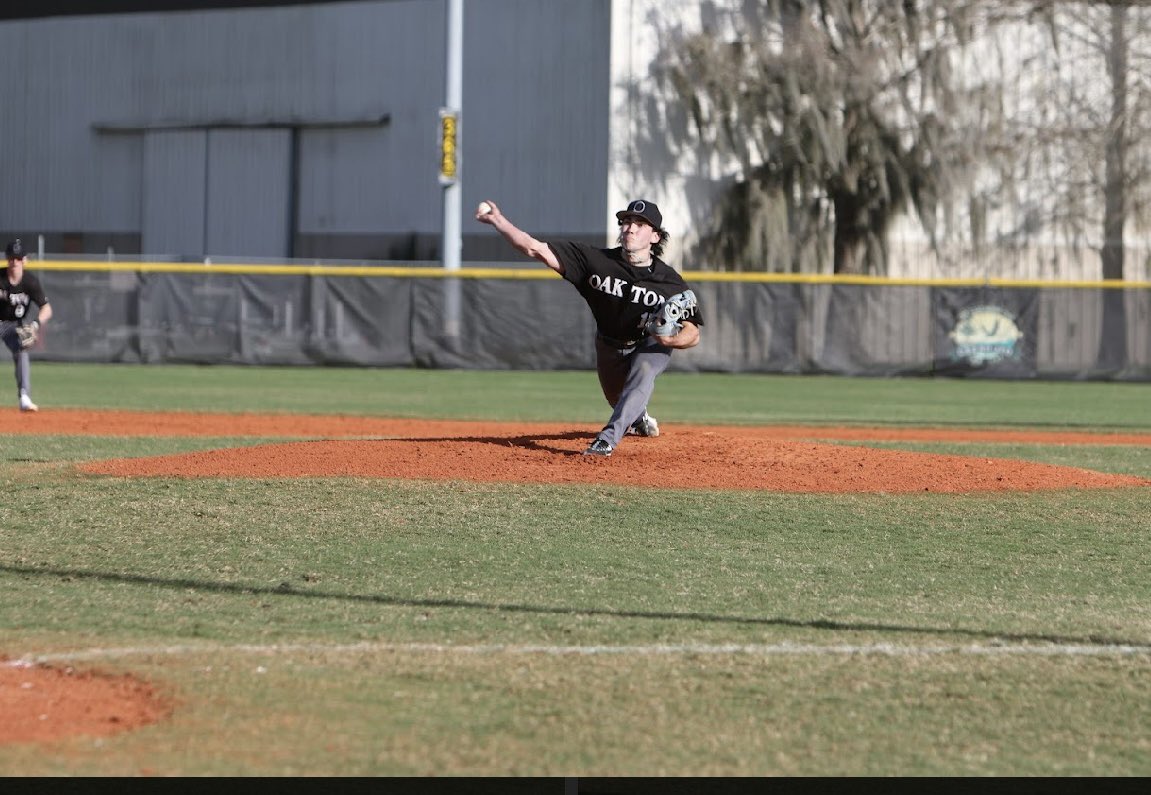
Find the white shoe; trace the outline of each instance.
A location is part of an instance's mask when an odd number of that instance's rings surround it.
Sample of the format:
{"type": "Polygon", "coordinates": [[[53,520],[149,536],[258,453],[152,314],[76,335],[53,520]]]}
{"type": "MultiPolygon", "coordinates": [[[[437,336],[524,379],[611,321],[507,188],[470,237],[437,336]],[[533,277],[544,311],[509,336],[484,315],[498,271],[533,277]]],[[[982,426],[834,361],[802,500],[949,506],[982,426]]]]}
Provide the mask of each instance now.
{"type": "Polygon", "coordinates": [[[21,412],[38,412],[38,406],[25,394],[21,394],[19,401],[19,407],[21,412]]]}
{"type": "Polygon", "coordinates": [[[641,417],[634,422],[628,430],[627,435],[637,435],[643,437],[659,437],[659,425],[655,418],[645,412],[641,417]]]}

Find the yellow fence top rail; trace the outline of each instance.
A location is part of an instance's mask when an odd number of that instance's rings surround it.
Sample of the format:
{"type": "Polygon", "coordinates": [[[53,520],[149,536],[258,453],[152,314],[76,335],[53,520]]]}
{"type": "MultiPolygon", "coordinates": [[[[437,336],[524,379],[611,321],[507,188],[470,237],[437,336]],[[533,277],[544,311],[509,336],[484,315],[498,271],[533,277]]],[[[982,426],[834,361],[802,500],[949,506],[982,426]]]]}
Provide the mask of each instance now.
{"type": "MultiPolygon", "coordinates": [[[[493,279],[525,280],[559,278],[550,269],[543,267],[466,267],[453,271],[441,267],[376,265],[314,265],[193,262],[161,262],[29,260],[27,266],[34,270],[57,271],[217,274],[353,277],[493,279]]],[[[963,287],[1151,289],[1151,282],[1107,280],[1089,281],[1064,281],[986,278],[897,278],[878,276],[745,272],[685,271],[681,274],[687,281],[699,283],[712,282],[870,285],[881,286],[940,286],[963,287]]]]}

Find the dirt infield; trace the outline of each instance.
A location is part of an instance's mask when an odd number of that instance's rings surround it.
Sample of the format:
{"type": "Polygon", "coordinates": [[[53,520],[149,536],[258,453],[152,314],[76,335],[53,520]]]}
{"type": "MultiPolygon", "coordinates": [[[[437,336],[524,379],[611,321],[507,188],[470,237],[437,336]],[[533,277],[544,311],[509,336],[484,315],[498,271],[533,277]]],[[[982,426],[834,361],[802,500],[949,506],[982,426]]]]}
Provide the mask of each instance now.
{"type": "MultiPolygon", "coordinates": [[[[946,441],[1151,446],[1151,435],[907,428],[757,427],[710,426],[664,423],[662,436],[652,439],[627,438],[610,459],[588,458],[580,454],[598,427],[569,424],[402,420],[357,417],[54,410],[31,414],[0,410],[0,429],[10,435],[195,436],[284,438],[283,442],[183,454],[87,463],[79,468],[89,474],[128,477],[365,477],[524,483],[637,485],[674,489],[732,489],[819,493],[944,493],[1151,486],[1148,479],[1008,459],[927,454],[830,443],[881,441],[946,441]]],[[[130,678],[0,662],[0,743],[48,741],[70,735],[108,735],[162,720],[172,707],[148,685],[130,678]]]]}
{"type": "Polygon", "coordinates": [[[668,488],[744,489],[789,492],[878,492],[882,493],[1003,491],[1148,485],[1143,479],[1012,460],[926,454],[829,443],[820,440],[944,440],[1106,444],[1149,444],[1151,437],[914,429],[758,427],[726,427],[665,424],[665,433],[654,439],[626,438],[609,460],[580,455],[597,428],[558,424],[393,420],[375,418],[232,415],[148,415],[105,413],[92,417],[77,412],[37,415],[27,428],[45,425],[60,433],[309,437],[308,440],[167,456],[97,462],[81,467],[85,472],[117,476],[302,477],[346,476],[494,482],[644,485],[668,488]],[[687,466],[665,467],[667,461],[685,462],[687,466]]]}
{"type": "Polygon", "coordinates": [[[88,671],[79,671],[71,667],[54,667],[13,663],[0,659],[0,743],[47,742],[70,736],[107,736],[157,722],[171,714],[174,704],[149,684],[127,675],[112,675],[88,671]]]}
{"type": "Polygon", "coordinates": [[[310,477],[343,476],[496,482],[643,485],[671,488],[731,488],[793,492],[958,493],[988,491],[1094,488],[1148,485],[1145,479],[1013,460],[927,454],[827,443],[831,440],[861,442],[882,440],[1151,445],[1151,434],[1134,435],[942,429],[756,426],[750,427],[697,426],[667,423],[659,439],[627,438],[610,459],[590,459],[580,454],[597,427],[566,424],[434,421],[337,416],[239,415],[188,413],[91,412],[60,410],[30,415],[15,414],[4,426],[9,433],[118,435],[284,437],[306,440],[176,455],[96,462],[80,467],[88,473],[131,477],[164,476],[199,477],[310,477]],[[661,462],[684,461],[690,465],[668,469],[661,462]]]}

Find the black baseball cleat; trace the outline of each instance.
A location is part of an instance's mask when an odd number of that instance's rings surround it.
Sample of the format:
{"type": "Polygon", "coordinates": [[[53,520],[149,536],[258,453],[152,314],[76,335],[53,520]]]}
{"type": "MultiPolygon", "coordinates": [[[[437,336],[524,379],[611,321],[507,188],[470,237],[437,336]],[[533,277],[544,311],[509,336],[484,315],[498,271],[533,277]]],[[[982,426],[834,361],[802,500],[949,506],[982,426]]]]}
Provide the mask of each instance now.
{"type": "Polygon", "coordinates": [[[588,447],[583,454],[592,456],[607,457],[611,456],[614,448],[602,438],[597,437],[588,447]]]}
{"type": "Polygon", "coordinates": [[[632,424],[628,430],[628,435],[637,435],[641,437],[658,437],[660,432],[658,423],[656,419],[646,412],[632,424]]]}

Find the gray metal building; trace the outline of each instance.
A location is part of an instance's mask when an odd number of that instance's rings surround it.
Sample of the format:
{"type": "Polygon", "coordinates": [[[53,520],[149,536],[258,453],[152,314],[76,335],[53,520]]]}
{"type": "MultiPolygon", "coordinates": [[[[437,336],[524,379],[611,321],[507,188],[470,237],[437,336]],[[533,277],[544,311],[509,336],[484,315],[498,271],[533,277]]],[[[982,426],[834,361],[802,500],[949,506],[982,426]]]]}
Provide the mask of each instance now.
{"type": "MultiPolygon", "coordinates": [[[[0,235],[42,241],[48,254],[184,259],[217,258],[438,261],[444,192],[439,182],[439,111],[445,99],[446,7],[445,0],[381,0],[354,2],[7,19],[1,23],[0,235]]],[[[535,233],[604,242],[608,203],[611,0],[474,0],[466,2],[460,171],[465,212],[483,198],[496,198],[515,221],[535,233]]],[[[464,223],[464,260],[517,258],[487,229],[464,223]]]]}

